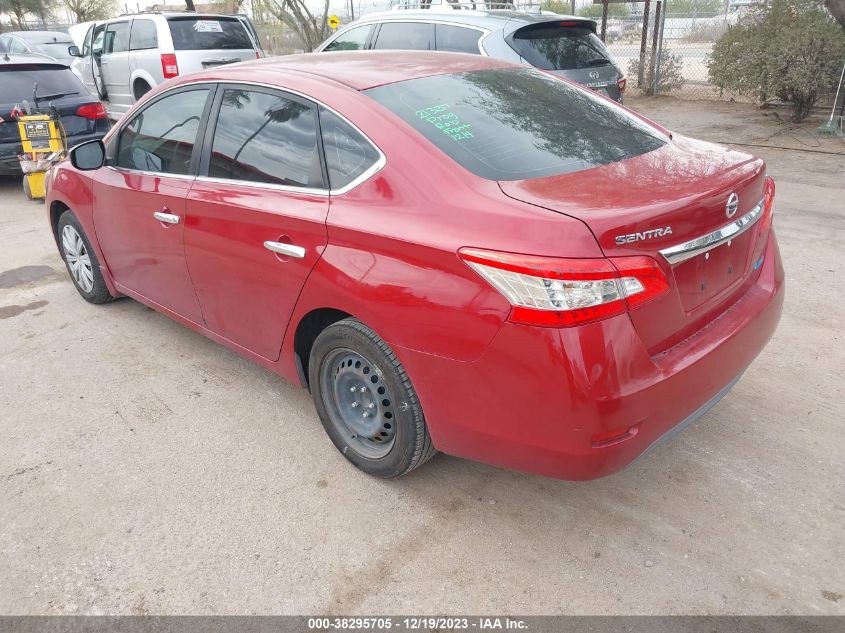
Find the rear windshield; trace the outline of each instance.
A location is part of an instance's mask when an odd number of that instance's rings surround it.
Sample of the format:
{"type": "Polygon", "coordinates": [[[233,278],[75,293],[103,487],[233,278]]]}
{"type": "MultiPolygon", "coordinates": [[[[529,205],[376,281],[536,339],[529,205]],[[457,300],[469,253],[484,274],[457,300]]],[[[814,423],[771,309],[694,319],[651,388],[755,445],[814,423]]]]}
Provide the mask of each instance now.
{"type": "Polygon", "coordinates": [[[583,28],[539,25],[524,27],[513,34],[510,44],[523,59],[533,66],[546,70],[565,70],[580,69],[610,64],[613,58],[600,39],[589,29],[583,28]]]}
{"type": "Polygon", "coordinates": [[[640,155],[661,147],[669,140],[662,134],[622,109],[591,93],[533,69],[507,68],[428,77],[395,83],[366,90],[367,94],[392,111],[462,166],[482,177],[493,180],[527,179],[574,172],[640,155]]]}
{"type": "Polygon", "coordinates": [[[71,40],[66,42],[53,42],[33,45],[40,52],[55,57],[69,57],[68,48],[73,44],[71,40]]]}
{"type": "Polygon", "coordinates": [[[33,94],[37,83],[37,94],[39,98],[43,96],[60,98],[54,95],[83,94],[84,87],[72,72],[66,67],[46,67],[34,64],[20,64],[13,67],[0,67],[0,84],[2,88],[0,95],[0,101],[9,103],[21,101],[25,99],[32,105],[33,101],[33,94]]]}
{"type": "Polygon", "coordinates": [[[168,20],[175,50],[209,50],[232,49],[253,49],[254,47],[242,23],[238,19],[220,17],[208,18],[181,17],[168,20]]]}

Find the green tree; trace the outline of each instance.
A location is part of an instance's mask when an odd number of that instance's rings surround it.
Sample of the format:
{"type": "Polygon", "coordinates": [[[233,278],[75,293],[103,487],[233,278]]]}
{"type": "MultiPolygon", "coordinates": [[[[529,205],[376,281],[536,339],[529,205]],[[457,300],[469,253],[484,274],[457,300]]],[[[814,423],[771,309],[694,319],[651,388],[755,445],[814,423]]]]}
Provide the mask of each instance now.
{"type": "Polygon", "coordinates": [[[821,4],[808,0],[772,0],[770,4],[759,6],[737,25],[729,29],[715,44],[709,63],[709,78],[715,86],[755,97],[762,101],[775,97],[793,106],[792,121],[800,121],[810,114],[819,96],[831,92],[838,81],[845,56],[845,32],[821,4]]]}
{"type": "Polygon", "coordinates": [[[328,37],[330,30],[328,24],[329,0],[323,0],[318,13],[314,14],[309,6],[315,6],[307,0],[271,0],[267,5],[268,10],[279,20],[291,29],[300,39],[306,51],[312,51],[324,40],[328,37]]]}
{"type": "MultiPolygon", "coordinates": [[[[582,17],[596,18],[601,19],[603,14],[603,4],[591,4],[578,10],[576,14],[582,17]]],[[[610,3],[608,6],[608,17],[626,17],[630,14],[630,10],[627,4],[619,3],[610,3]]]]}
{"type": "Polygon", "coordinates": [[[104,19],[112,17],[116,8],[116,0],[65,0],[65,5],[76,23],[79,23],[104,19]]]}
{"type": "Polygon", "coordinates": [[[35,15],[41,18],[45,17],[48,12],[47,4],[41,0],[0,0],[0,14],[8,14],[14,28],[18,30],[27,30],[26,16],[31,15],[35,15]]]}
{"type": "Polygon", "coordinates": [[[725,9],[725,5],[724,0],[667,0],[667,17],[713,17],[724,13],[725,9]]]}

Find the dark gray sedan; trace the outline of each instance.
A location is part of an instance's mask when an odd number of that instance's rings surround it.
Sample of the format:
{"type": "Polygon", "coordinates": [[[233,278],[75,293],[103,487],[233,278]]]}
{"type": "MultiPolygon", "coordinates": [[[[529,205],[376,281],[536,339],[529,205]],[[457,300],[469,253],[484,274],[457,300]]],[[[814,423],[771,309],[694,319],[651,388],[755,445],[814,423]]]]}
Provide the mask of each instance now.
{"type": "Polygon", "coordinates": [[[69,66],[74,57],[69,52],[70,47],[75,47],[72,38],[66,33],[51,31],[19,31],[17,32],[8,32],[0,35],[0,51],[18,54],[35,54],[47,56],[69,66]]]}
{"type": "Polygon", "coordinates": [[[426,9],[395,10],[367,15],[343,28],[318,47],[318,51],[383,49],[428,50],[473,53],[530,65],[558,74],[587,86],[622,103],[626,80],[620,68],[596,33],[597,25],[593,20],[570,16],[507,10],[474,10],[463,4],[446,3],[426,9]]]}

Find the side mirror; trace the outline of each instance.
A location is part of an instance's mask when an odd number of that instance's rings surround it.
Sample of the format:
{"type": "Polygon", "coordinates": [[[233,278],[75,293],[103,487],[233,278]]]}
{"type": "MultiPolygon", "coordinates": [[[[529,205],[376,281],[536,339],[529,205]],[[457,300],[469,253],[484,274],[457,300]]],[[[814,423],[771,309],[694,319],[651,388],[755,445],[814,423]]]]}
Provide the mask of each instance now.
{"type": "Polygon", "coordinates": [[[72,148],[69,154],[71,163],[77,170],[86,171],[98,169],[104,165],[106,154],[104,143],[100,140],[92,140],[80,144],[72,148]]]}
{"type": "Polygon", "coordinates": [[[74,57],[81,57],[81,54],[79,49],[76,45],[72,45],[68,47],[68,52],[69,56],[74,57]]]}

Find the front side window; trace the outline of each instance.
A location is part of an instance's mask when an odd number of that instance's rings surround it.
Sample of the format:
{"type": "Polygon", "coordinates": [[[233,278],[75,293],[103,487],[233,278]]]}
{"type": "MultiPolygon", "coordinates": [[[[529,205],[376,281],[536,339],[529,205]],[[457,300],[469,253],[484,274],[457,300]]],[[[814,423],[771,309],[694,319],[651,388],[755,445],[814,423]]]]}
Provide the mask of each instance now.
{"type": "Polygon", "coordinates": [[[434,25],[425,23],[411,23],[387,22],[382,24],[377,37],[375,49],[412,50],[434,50],[434,25]]]}
{"type": "Polygon", "coordinates": [[[372,29],[372,25],[366,25],[357,27],[349,30],[340,35],[333,41],[325,47],[324,51],[357,50],[361,50],[365,48],[367,40],[372,29]]]}
{"type": "Polygon", "coordinates": [[[365,138],[352,126],[333,112],[321,107],[320,112],[320,124],[330,185],[333,190],[340,189],[348,185],[358,178],[374,165],[380,159],[380,154],[369,141],[365,138]]]}
{"type": "Polygon", "coordinates": [[[449,25],[436,24],[436,46],[438,51],[459,52],[473,54],[480,54],[479,44],[479,40],[482,35],[480,31],[473,29],[449,25]]]}
{"type": "Polygon", "coordinates": [[[167,174],[185,175],[190,173],[191,159],[208,93],[208,88],[175,93],[156,101],[136,115],[120,133],[116,162],[116,167],[167,174]]]}
{"type": "Polygon", "coordinates": [[[144,50],[157,48],[158,45],[156,24],[152,20],[144,19],[136,19],[132,22],[130,38],[130,50],[144,50]]]}
{"type": "Polygon", "coordinates": [[[93,24],[88,30],[84,39],[81,53],[83,56],[87,56],[90,53],[94,29],[93,24]]]}
{"type": "Polygon", "coordinates": [[[104,43],[105,37],[105,27],[98,27],[94,35],[92,45],[92,53],[98,56],[103,54],[104,43]]]}
{"type": "Polygon", "coordinates": [[[520,180],[575,172],[647,153],[664,145],[669,139],[631,114],[591,93],[533,69],[521,68],[505,68],[427,77],[399,82],[370,89],[365,92],[397,115],[463,167],[484,178],[495,180],[520,180]]]}
{"type": "Polygon", "coordinates": [[[212,177],[299,187],[320,188],[324,186],[318,143],[316,111],[314,107],[277,94],[232,88],[226,88],[223,93],[209,161],[208,176],[212,177]]]}
{"type": "Polygon", "coordinates": [[[16,38],[12,38],[9,46],[10,52],[15,53],[28,53],[28,47],[20,40],[16,38]]]}
{"type": "Polygon", "coordinates": [[[129,36],[129,22],[112,23],[107,27],[105,37],[104,54],[123,52],[128,50],[129,36]]]}

